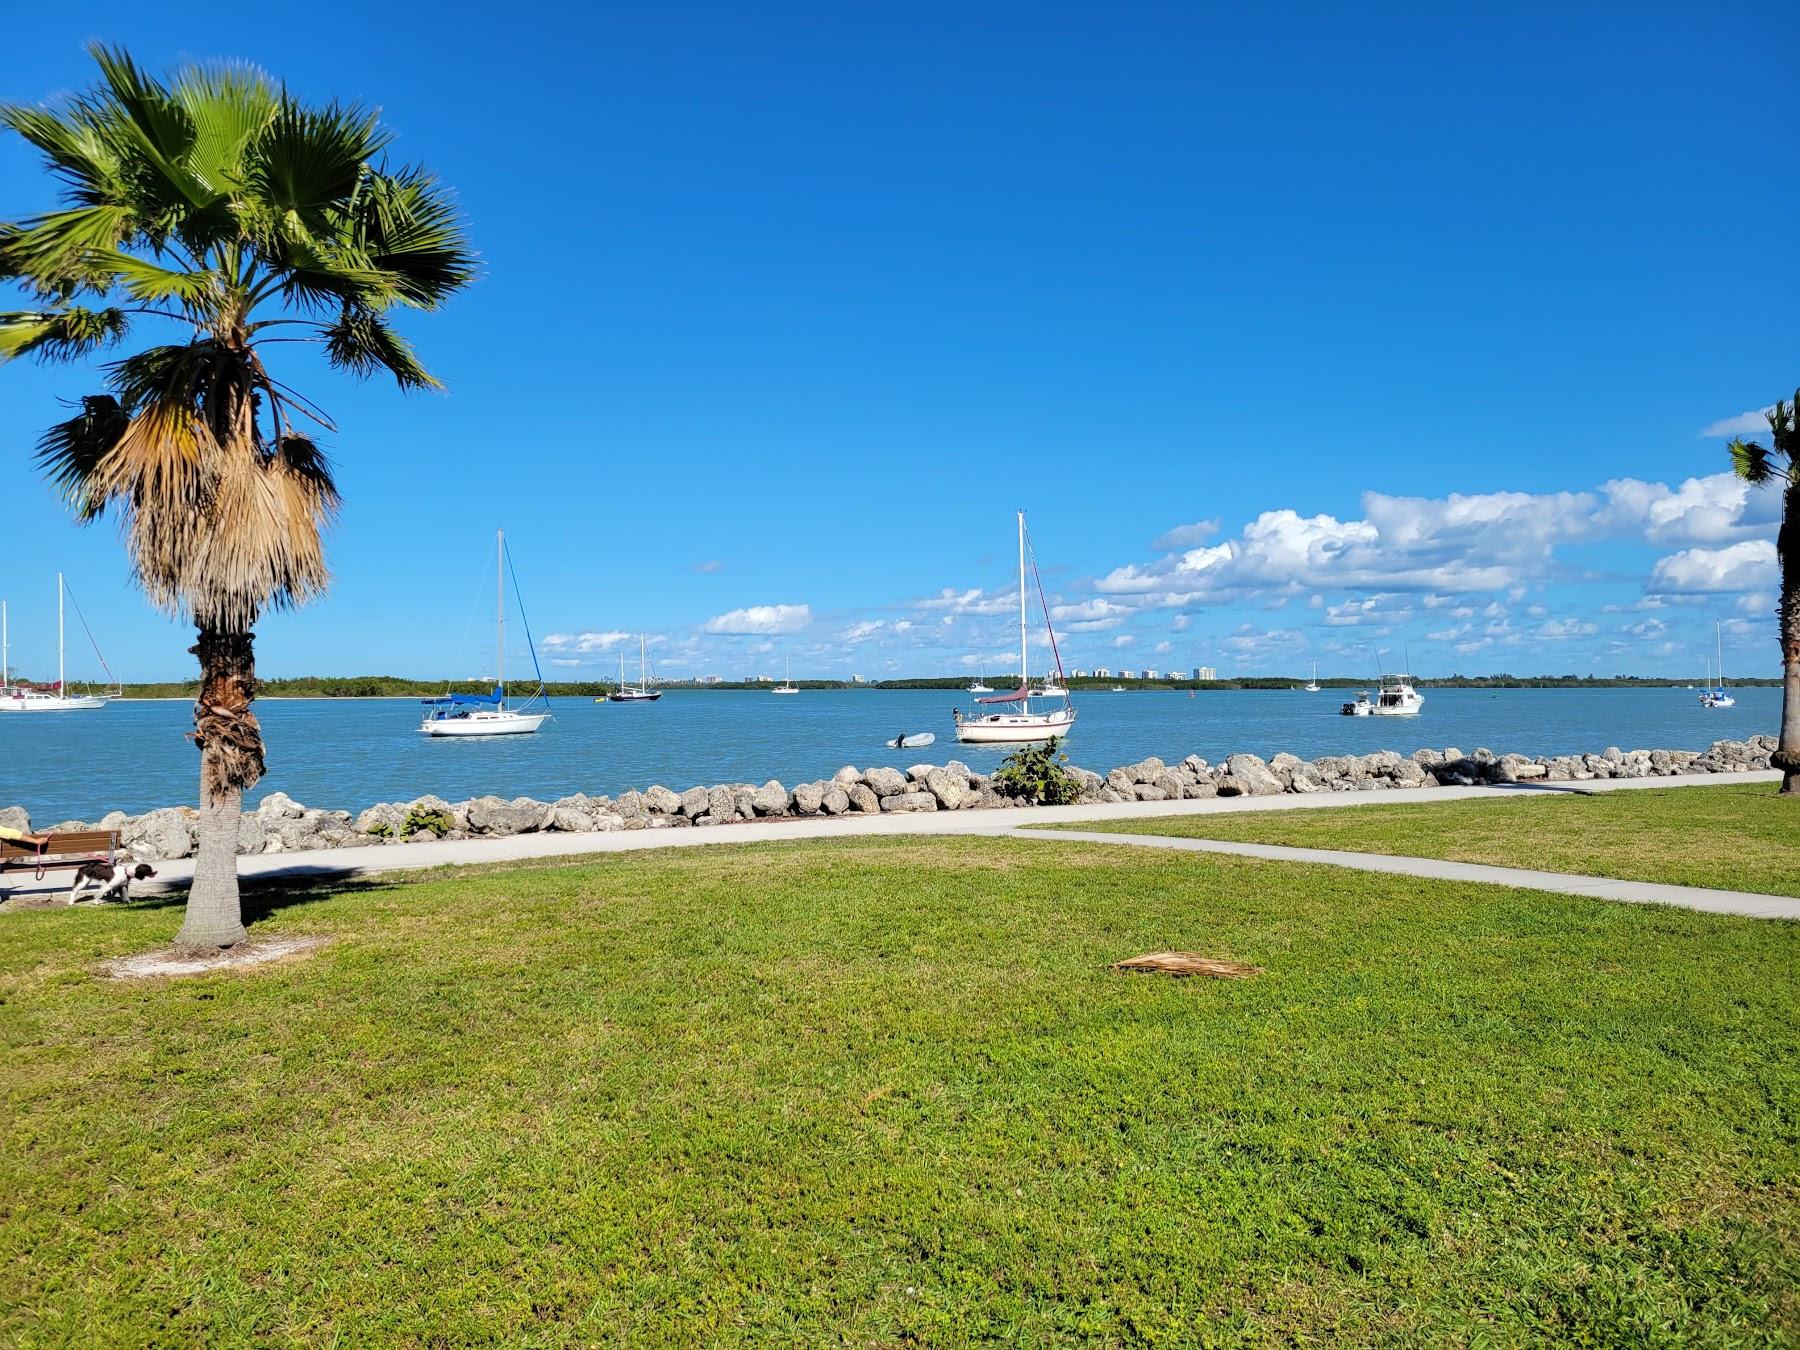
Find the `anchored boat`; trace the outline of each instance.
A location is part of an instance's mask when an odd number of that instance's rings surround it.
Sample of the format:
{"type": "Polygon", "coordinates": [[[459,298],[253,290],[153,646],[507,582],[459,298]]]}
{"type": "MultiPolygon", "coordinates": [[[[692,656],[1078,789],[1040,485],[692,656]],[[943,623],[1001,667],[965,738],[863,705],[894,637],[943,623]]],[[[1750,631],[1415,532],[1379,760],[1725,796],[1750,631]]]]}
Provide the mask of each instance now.
{"type": "Polygon", "coordinates": [[[647,661],[644,635],[640,633],[640,679],[636,686],[626,685],[624,677],[624,654],[620,654],[620,668],[619,687],[606,697],[608,702],[646,702],[659,700],[663,691],[652,688],[647,676],[647,661]]]}
{"type": "MultiPolygon", "coordinates": [[[[65,671],[64,613],[67,591],[63,574],[57,573],[58,604],[57,617],[58,679],[53,686],[11,685],[8,675],[9,638],[5,603],[0,601],[0,712],[32,713],[37,712],[90,711],[103,708],[111,697],[116,697],[120,689],[115,676],[115,686],[113,695],[72,694],[68,691],[65,671]]],[[[103,670],[112,675],[77,606],[77,613],[103,670]]]]}
{"type": "Polygon", "coordinates": [[[465,736],[478,737],[535,733],[550,716],[549,712],[527,711],[541,701],[547,710],[547,695],[521,604],[521,618],[539,682],[537,691],[517,709],[507,707],[505,675],[505,581],[510,568],[503,532],[497,532],[497,609],[496,614],[497,660],[496,683],[490,693],[476,695],[452,694],[421,701],[427,710],[419,731],[434,737],[465,736]]]}
{"type": "Polygon", "coordinates": [[[974,699],[977,711],[954,710],[957,739],[965,743],[1025,743],[1056,739],[1066,735],[1075,722],[1076,712],[1062,683],[1060,656],[1039,577],[1037,589],[1056,667],[1054,680],[1046,676],[1045,686],[1055,694],[1032,690],[1027,671],[1027,600],[1026,577],[1027,539],[1024,511],[1017,512],[1019,561],[1019,606],[1020,684],[1014,691],[974,699]],[[1034,711],[1030,700],[1060,697],[1062,706],[1045,711],[1034,711]],[[986,707],[1003,708],[1007,711],[979,711],[986,707]]]}

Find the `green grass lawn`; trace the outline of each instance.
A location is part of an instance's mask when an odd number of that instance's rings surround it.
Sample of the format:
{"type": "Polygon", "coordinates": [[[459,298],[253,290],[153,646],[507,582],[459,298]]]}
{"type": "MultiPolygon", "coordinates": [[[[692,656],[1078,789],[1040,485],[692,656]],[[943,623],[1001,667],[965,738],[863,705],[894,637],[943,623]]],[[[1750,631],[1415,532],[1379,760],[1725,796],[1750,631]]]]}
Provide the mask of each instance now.
{"type": "Polygon", "coordinates": [[[1282,1342],[1790,1344],[1800,1332],[1800,926],[1223,858],[1035,840],[901,840],[689,850],[291,894],[254,931],[331,935],[314,958],[238,974],[125,984],[97,980],[93,963],[170,939],[174,907],[0,914],[0,1039],[6,1067],[0,1153],[0,1342],[11,1344],[382,1343],[1163,1344],[1282,1342]],[[1107,972],[1109,960],[1171,947],[1263,965],[1251,981],[1180,981],[1107,972]]]}
{"type": "Polygon", "coordinates": [[[1411,792],[1403,802],[1291,811],[1214,814],[1030,828],[1091,830],[1264,843],[1440,859],[1800,897],[1800,801],[1777,798],[1777,783],[1742,783],[1726,786],[1577,794],[1531,790],[1507,799],[1468,799],[1436,802],[1411,792]]]}

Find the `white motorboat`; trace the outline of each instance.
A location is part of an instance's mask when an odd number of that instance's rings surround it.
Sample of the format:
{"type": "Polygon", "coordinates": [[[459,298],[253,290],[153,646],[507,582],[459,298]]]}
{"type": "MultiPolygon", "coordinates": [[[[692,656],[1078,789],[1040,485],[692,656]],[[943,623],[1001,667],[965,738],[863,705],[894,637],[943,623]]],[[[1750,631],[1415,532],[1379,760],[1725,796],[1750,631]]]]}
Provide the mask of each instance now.
{"type": "Polygon", "coordinates": [[[1062,683],[1060,655],[1039,580],[1038,590],[1056,667],[1055,678],[1045,679],[1045,689],[1033,691],[1028,677],[1026,559],[1026,532],[1024,511],[1017,512],[1019,563],[1019,606],[1020,684],[1015,690],[974,699],[977,709],[967,713],[959,709],[954,711],[957,739],[963,743],[982,744],[1030,743],[1056,739],[1066,735],[1075,722],[1076,712],[1062,683]],[[1030,700],[1060,697],[1063,706],[1047,711],[1033,711],[1030,700]],[[989,706],[1006,711],[982,711],[989,706]]]}
{"type": "Polygon", "coordinates": [[[647,660],[644,634],[640,634],[640,679],[636,686],[626,685],[624,675],[624,655],[621,651],[619,687],[606,697],[608,702],[646,702],[659,700],[663,691],[652,688],[647,676],[647,660]]]}
{"type": "Polygon", "coordinates": [[[1422,709],[1423,697],[1412,685],[1408,676],[1382,676],[1375,700],[1369,711],[1369,715],[1390,717],[1417,716],[1422,709]]]}
{"type": "Polygon", "coordinates": [[[968,686],[966,692],[976,695],[994,693],[993,687],[986,685],[983,678],[978,675],[977,679],[968,686]]]}
{"type": "MultiPolygon", "coordinates": [[[[67,689],[65,667],[64,616],[66,589],[63,573],[57,576],[58,602],[57,644],[58,650],[58,679],[54,686],[12,685],[8,676],[9,634],[5,602],[0,602],[0,712],[35,713],[97,710],[106,706],[110,696],[87,694],[71,694],[67,689]]],[[[95,652],[102,666],[110,674],[96,644],[95,652]]]]}
{"type": "Polygon", "coordinates": [[[1345,702],[1341,707],[1340,711],[1342,715],[1351,716],[1366,716],[1371,715],[1375,706],[1368,691],[1360,691],[1355,700],[1345,702]]]}
{"type": "Polygon", "coordinates": [[[1302,688],[1306,692],[1321,692],[1321,687],[1317,681],[1317,663],[1315,661],[1313,668],[1312,679],[1302,688]]]}
{"type": "MultiPolygon", "coordinates": [[[[505,677],[505,615],[504,600],[507,559],[503,532],[497,532],[497,609],[496,614],[497,658],[496,683],[490,693],[473,695],[451,694],[421,701],[427,709],[419,731],[434,737],[484,737],[535,733],[551,713],[527,711],[540,700],[549,706],[540,671],[538,690],[517,709],[507,707],[505,677]]],[[[535,668],[536,656],[527,625],[526,635],[535,668]]]]}
{"type": "Polygon", "coordinates": [[[1718,682],[1716,686],[1711,686],[1710,671],[1708,685],[1700,695],[1699,702],[1703,708],[1712,709],[1730,708],[1735,706],[1735,698],[1729,694],[1723,673],[1722,652],[1722,625],[1716,622],[1716,635],[1718,670],[1718,682]]]}
{"type": "Polygon", "coordinates": [[[1109,692],[1116,693],[1127,692],[1126,688],[1121,685],[1115,685],[1110,688],[1109,692]]]}

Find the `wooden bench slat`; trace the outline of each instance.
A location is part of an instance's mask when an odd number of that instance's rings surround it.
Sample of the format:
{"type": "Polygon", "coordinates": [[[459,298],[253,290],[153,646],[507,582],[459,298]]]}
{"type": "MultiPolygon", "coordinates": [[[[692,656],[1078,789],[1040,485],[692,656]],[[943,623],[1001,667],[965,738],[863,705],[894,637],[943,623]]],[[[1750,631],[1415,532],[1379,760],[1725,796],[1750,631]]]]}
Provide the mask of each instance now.
{"type": "Polygon", "coordinates": [[[34,846],[13,840],[0,840],[0,870],[15,870],[22,868],[44,869],[74,867],[97,858],[111,858],[118,852],[119,836],[117,831],[76,831],[50,834],[41,852],[34,846]]]}

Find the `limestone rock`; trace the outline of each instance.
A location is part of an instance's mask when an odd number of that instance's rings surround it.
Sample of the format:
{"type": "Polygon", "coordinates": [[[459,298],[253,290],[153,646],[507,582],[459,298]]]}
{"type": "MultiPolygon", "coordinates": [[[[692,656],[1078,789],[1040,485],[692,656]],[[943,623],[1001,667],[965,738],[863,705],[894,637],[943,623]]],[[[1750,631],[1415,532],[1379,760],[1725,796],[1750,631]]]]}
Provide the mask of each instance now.
{"type": "Polygon", "coordinates": [[[799,784],[793,791],[793,807],[797,813],[805,815],[817,815],[821,809],[825,793],[824,786],[816,782],[799,784]]]}
{"type": "Polygon", "coordinates": [[[0,809],[0,827],[31,833],[30,816],[23,806],[9,806],[0,809]]]}
{"type": "Polygon", "coordinates": [[[721,785],[712,787],[709,791],[709,802],[708,811],[714,823],[727,823],[737,818],[736,795],[732,787],[721,785]]]}
{"type": "MultiPolygon", "coordinates": [[[[1249,754],[1236,754],[1227,758],[1226,768],[1229,779],[1240,795],[1271,795],[1283,792],[1284,788],[1280,780],[1260,757],[1249,754]]],[[[1233,795],[1224,793],[1225,785],[1222,780],[1219,786],[1221,795],[1233,795]]]]}
{"type": "Polygon", "coordinates": [[[874,790],[865,783],[851,784],[846,790],[850,803],[851,809],[857,812],[871,814],[879,812],[881,808],[880,800],[874,790]]]}
{"type": "Polygon", "coordinates": [[[270,817],[294,819],[301,817],[306,809],[283,792],[275,791],[264,797],[256,808],[259,814],[270,817]]]}
{"type": "Polygon", "coordinates": [[[906,792],[908,785],[906,777],[897,770],[887,767],[875,767],[865,771],[863,775],[864,783],[879,797],[886,797],[906,792]]]}
{"type": "Polygon", "coordinates": [[[752,805],[756,815],[762,817],[778,816],[788,813],[789,797],[785,788],[779,781],[771,779],[753,794],[752,805]]]}
{"type": "Polygon", "coordinates": [[[961,808],[970,795],[966,776],[953,773],[946,768],[932,768],[926,775],[924,781],[926,787],[934,797],[938,805],[947,811],[961,808]]]}
{"type": "Polygon", "coordinates": [[[186,808],[161,808],[135,818],[121,831],[121,846],[139,861],[184,858],[190,856],[194,849],[197,814],[186,808]]]}
{"type": "Polygon", "coordinates": [[[880,798],[880,811],[891,813],[905,813],[935,811],[938,805],[936,797],[930,791],[905,791],[880,798]]]}
{"type": "Polygon", "coordinates": [[[572,806],[555,805],[552,809],[551,829],[562,832],[582,833],[595,831],[594,817],[588,812],[572,806]]]}
{"type": "Polygon", "coordinates": [[[695,819],[709,811],[711,803],[710,793],[707,788],[696,786],[680,793],[679,808],[682,815],[690,819],[695,819]]]}
{"type": "Polygon", "coordinates": [[[834,816],[843,814],[851,809],[850,797],[842,785],[835,782],[824,790],[821,800],[821,808],[826,814],[834,816]]]}
{"type": "Polygon", "coordinates": [[[669,815],[677,813],[681,807],[681,798],[672,790],[660,785],[653,785],[643,792],[645,809],[659,815],[669,815]]]}
{"type": "Polygon", "coordinates": [[[550,809],[539,803],[526,804],[526,798],[511,803],[491,795],[471,800],[467,814],[470,830],[480,834],[494,836],[508,836],[539,830],[545,822],[545,813],[550,809]]]}

